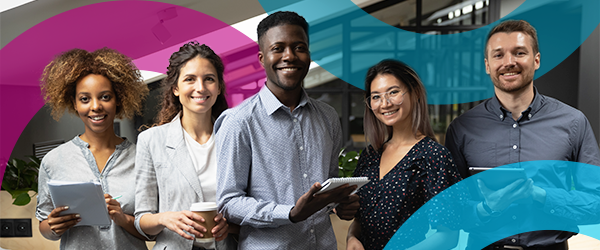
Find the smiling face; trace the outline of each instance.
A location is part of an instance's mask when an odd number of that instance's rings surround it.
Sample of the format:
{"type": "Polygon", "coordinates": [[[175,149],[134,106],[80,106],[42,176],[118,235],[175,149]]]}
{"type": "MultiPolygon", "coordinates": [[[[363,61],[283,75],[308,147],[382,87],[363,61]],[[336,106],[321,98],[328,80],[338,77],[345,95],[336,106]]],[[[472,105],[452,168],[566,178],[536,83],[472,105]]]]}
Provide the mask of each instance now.
{"type": "Polygon", "coordinates": [[[96,133],[100,134],[105,133],[110,133],[114,134],[113,122],[117,112],[117,103],[116,96],[111,83],[107,78],[101,75],[90,74],[77,81],[76,86],[76,92],[74,106],[77,113],[85,125],[86,133],[96,133]]]}
{"type": "Polygon", "coordinates": [[[508,93],[519,91],[524,89],[532,84],[535,71],[540,67],[540,52],[534,54],[532,46],[532,38],[521,32],[513,32],[509,33],[501,32],[491,36],[488,42],[487,52],[487,57],[485,60],[486,71],[490,76],[496,90],[508,93]]]}
{"type": "MultiPolygon", "coordinates": [[[[399,105],[394,105],[385,98],[382,98],[379,106],[372,110],[376,118],[386,125],[389,126],[393,126],[400,122],[401,123],[411,122],[410,119],[410,115],[412,108],[410,92],[409,93],[404,94],[404,101],[399,105]]],[[[371,95],[376,94],[381,94],[385,92],[393,91],[395,90],[404,93],[408,90],[407,86],[391,74],[378,74],[371,83],[370,92],[371,95]]]]}
{"type": "Polygon", "coordinates": [[[307,36],[302,28],[298,25],[284,24],[269,29],[259,42],[260,46],[259,59],[267,74],[267,85],[271,91],[275,92],[295,90],[300,87],[302,82],[308,71],[311,62],[307,36]]]}
{"type": "Polygon", "coordinates": [[[212,107],[215,103],[220,91],[216,68],[206,58],[196,57],[187,62],[180,70],[179,78],[177,80],[177,87],[173,91],[174,95],[178,97],[182,107],[183,116],[208,114],[210,116],[212,107]]]}

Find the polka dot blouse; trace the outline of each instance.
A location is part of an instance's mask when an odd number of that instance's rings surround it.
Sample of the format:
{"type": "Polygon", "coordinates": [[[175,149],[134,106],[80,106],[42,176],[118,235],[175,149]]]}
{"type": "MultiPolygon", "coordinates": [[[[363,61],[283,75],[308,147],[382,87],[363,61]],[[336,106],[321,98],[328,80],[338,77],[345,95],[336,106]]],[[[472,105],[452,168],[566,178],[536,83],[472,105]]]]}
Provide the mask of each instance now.
{"type": "MultiPolygon", "coordinates": [[[[453,184],[461,180],[457,170],[447,149],[429,138],[425,137],[412,147],[404,158],[400,159],[398,163],[380,180],[379,175],[381,152],[376,152],[370,144],[367,149],[363,151],[358,161],[354,176],[366,176],[371,181],[359,190],[360,206],[356,218],[361,224],[361,241],[366,249],[383,249],[387,243],[402,224],[424,204],[437,194],[453,184]]],[[[445,211],[440,214],[430,214],[429,218],[425,218],[434,229],[438,225],[447,225],[448,221],[458,219],[453,211],[445,211]]],[[[420,223],[424,227],[419,229],[423,231],[421,239],[412,237],[402,241],[407,247],[415,244],[423,240],[428,230],[427,223],[420,223]]]]}

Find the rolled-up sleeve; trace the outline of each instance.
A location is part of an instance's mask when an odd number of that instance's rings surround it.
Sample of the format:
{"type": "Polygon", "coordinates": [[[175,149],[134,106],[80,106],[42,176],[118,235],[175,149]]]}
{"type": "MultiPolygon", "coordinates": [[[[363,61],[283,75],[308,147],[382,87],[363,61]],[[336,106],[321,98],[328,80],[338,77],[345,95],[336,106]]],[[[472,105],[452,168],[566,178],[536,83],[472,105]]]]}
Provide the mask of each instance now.
{"type": "Polygon", "coordinates": [[[39,171],[38,178],[38,191],[36,213],[36,217],[40,222],[47,219],[49,214],[50,214],[54,207],[49,191],[47,183],[49,178],[46,167],[47,165],[45,161],[42,161],[39,171]]]}

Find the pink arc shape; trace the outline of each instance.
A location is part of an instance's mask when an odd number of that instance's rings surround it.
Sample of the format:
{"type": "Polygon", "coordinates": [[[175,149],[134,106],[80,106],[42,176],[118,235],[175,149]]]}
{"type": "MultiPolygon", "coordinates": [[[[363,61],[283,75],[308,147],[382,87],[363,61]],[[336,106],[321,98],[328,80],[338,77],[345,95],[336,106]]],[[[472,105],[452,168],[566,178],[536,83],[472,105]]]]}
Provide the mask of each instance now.
{"type": "Polygon", "coordinates": [[[165,3],[146,1],[118,1],[99,3],[85,6],[59,14],[42,22],[23,33],[0,50],[0,176],[4,176],[6,165],[15,144],[26,125],[44,104],[39,87],[39,79],[44,68],[55,56],[74,47],[91,51],[104,47],[112,48],[132,58],[140,70],[152,71],[165,74],[170,54],[178,50],[180,46],[191,40],[196,40],[209,46],[220,55],[242,48],[258,49],[256,43],[232,27],[208,15],[183,7],[165,3]],[[176,16],[167,20],[162,20],[162,24],[170,34],[169,39],[161,43],[151,30],[161,22],[159,13],[166,10],[170,13],[176,12],[176,16]]]}

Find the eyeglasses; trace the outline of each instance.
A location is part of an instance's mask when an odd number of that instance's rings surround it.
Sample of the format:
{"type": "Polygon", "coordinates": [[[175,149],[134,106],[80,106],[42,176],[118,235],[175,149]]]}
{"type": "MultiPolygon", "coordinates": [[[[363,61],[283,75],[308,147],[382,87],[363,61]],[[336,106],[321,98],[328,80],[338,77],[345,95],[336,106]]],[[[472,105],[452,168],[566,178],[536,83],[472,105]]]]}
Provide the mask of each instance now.
{"type": "Polygon", "coordinates": [[[393,105],[399,105],[403,104],[404,96],[407,92],[401,93],[399,89],[394,89],[380,94],[372,94],[364,100],[367,106],[367,107],[373,110],[379,108],[379,106],[383,103],[383,99],[387,100],[387,102],[392,104],[393,105]]]}

